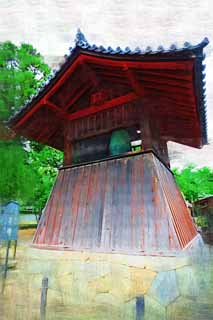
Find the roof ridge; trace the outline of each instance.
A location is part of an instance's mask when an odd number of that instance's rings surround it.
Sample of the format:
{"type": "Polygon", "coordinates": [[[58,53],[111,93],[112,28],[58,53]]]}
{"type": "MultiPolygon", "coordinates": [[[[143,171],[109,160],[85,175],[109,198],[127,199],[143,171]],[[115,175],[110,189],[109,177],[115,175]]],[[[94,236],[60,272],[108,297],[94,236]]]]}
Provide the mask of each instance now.
{"type": "MultiPolygon", "coordinates": [[[[128,45],[125,49],[122,50],[120,46],[119,46],[114,49],[110,46],[109,45],[106,49],[103,45],[90,44],[87,40],[83,32],[78,27],[77,32],[75,38],[75,46],[68,49],[71,54],[73,50],[77,47],[81,48],[82,49],[87,49],[91,51],[114,54],[152,54],[167,52],[179,51],[188,50],[192,51],[194,50],[201,49],[201,50],[209,44],[209,39],[206,37],[200,42],[198,44],[194,45],[187,41],[182,46],[178,48],[177,44],[175,43],[171,44],[169,48],[165,49],[163,45],[159,45],[154,51],[151,46],[148,45],[143,51],[138,45],[135,49],[131,49],[128,45]]],[[[67,57],[67,55],[64,56],[67,57]]]]}

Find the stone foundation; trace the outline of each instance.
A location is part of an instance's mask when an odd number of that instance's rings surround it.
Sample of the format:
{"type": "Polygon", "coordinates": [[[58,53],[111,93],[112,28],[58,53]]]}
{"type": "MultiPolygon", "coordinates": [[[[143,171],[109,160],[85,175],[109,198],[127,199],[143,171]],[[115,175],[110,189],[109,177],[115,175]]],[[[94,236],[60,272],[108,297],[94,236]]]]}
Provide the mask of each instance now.
{"type": "Polygon", "coordinates": [[[18,247],[17,268],[9,271],[4,294],[0,296],[2,309],[0,319],[7,320],[39,319],[40,298],[42,277],[47,276],[49,280],[49,285],[47,297],[47,319],[98,320],[116,319],[159,320],[182,320],[204,320],[213,318],[213,266],[212,262],[213,252],[211,247],[203,247],[197,252],[192,252],[184,256],[172,257],[135,256],[116,254],[107,254],[79,252],[50,251],[35,249],[21,243],[18,247]]]}

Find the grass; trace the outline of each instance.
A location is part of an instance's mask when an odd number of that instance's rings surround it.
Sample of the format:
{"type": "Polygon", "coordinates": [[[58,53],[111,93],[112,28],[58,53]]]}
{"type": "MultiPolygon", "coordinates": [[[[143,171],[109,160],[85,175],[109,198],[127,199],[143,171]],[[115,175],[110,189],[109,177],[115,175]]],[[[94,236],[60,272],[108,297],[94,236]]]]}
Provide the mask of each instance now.
{"type": "Polygon", "coordinates": [[[36,228],[37,227],[37,223],[35,222],[34,222],[23,221],[19,223],[19,228],[21,229],[25,229],[36,228]]]}

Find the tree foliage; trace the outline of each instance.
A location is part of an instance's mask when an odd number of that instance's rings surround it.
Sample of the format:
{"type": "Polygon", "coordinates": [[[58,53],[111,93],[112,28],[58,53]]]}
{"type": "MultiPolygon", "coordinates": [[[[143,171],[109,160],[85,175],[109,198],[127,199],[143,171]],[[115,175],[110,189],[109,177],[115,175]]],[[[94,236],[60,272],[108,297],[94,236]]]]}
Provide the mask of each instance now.
{"type": "Polygon", "coordinates": [[[6,42],[0,43],[0,121],[7,120],[10,115],[20,108],[29,97],[36,92],[37,89],[50,73],[50,69],[47,64],[45,64],[40,54],[29,44],[22,44],[18,46],[8,41],[6,42]]]}
{"type": "Polygon", "coordinates": [[[30,146],[31,146],[29,154],[30,167],[31,166],[36,175],[38,180],[35,186],[34,198],[34,209],[38,212],[42,210],[49,196],[51,189],[53,185],[58,171],[58,167],[62,164],[63,153],[56,150],[47,146],[44,146],[35,142],[31,142],[30,146]]]}
{"type": "Polygon", "coordinates": [[[185,197],[185,199],[191,202],[210,195],[213,195],[213,171],[211,168],[205,167],[201,168],[197,168],[193,165],[189,165],[181,170],[180,170],[176,168],[173,170],[177,183],[179,186],[185,197]]]}
{"type": "Polygon", "coordinates": [[[38,183],[37,177],[28,164],[28,154],[23,148],[19,141],[0,141],[0,169],[1,167],[0,176],[0,203],[3,203],[9,200],[19,200],[20,203],[29,203],[34,200],[35,187],[38,183]]]}
{"type": "MultiPolygon", "coordinates": [[[[56,172],[55,168],[58,164],[61,153],[51,148],[45,147],[38,144],[32,143],[26,149],[26,142],[21,138],[17,138],[12,141],[0,141],[0,202],[4,202],[12,199],[17,200],[22,204],[33,204],[37,209],[41,209],[47,198],[51,188],[56,172]]],[[[0,128],[3,128],[3,122],[22,106],[29,97],[37,91],[37,90],[46,79],[50,73],[50,69],[46,63],[44,63],[42,56],[29,44],[22,44],[18,46],[8,41],[0,44],[0,128]]]]}

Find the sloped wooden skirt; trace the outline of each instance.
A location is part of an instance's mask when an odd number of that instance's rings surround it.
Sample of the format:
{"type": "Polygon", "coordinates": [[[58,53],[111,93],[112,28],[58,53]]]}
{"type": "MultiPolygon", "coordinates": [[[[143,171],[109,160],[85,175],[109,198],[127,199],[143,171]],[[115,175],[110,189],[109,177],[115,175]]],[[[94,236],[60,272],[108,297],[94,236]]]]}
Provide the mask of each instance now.
{"type": "Polygon", "coordinates": [[[194,224],[172,174],[152,152],[84,165],[61,169],[37,229],[33,244],[42,248],[100,251],[105,252],[118,252],[134,254],[160,254],[166,252],[178,251],[184,248],[197,234],[196,228],[194,224]]]}

